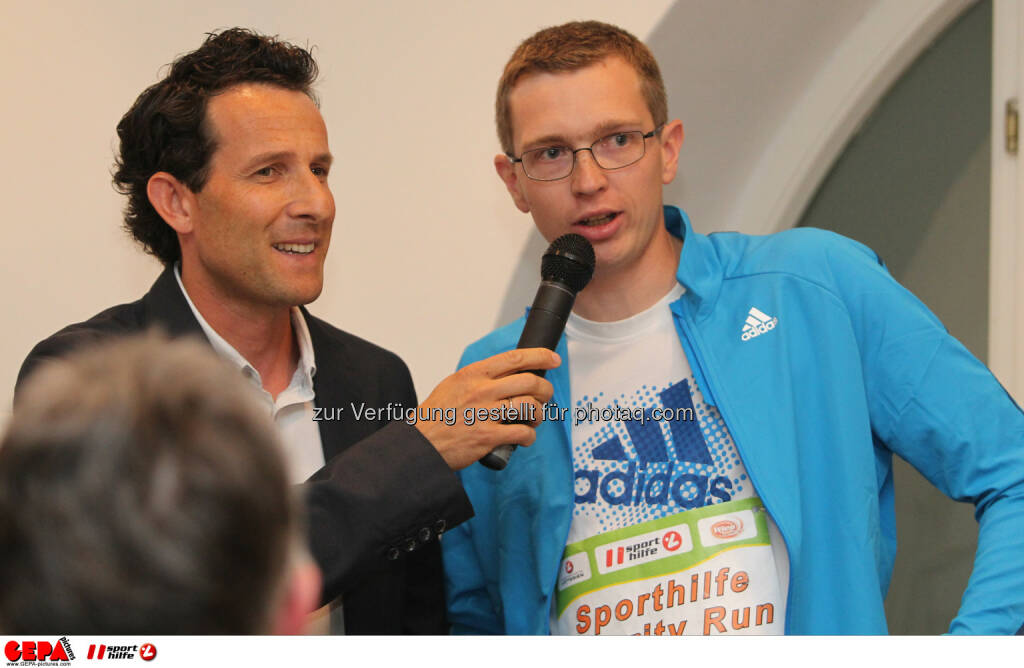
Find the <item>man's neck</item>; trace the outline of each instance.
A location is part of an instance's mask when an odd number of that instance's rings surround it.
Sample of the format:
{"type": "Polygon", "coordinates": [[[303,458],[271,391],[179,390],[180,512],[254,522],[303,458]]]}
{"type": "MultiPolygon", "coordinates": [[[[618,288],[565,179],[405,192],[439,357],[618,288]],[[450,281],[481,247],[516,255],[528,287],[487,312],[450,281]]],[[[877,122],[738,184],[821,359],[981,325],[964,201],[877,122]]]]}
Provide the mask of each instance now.
{"type": "Polygon", "coordinates": [[[183,267],[181,279],[189,297],[207,324],[252,365],[260,375],[264,389],[276,399],[277,395],[289,385],[299,359],[298,345],[292,328],[290,307],[273,307],[252,304],[220,295],[195,281],[190,282],[189,276],[183,267]]]}
{"type": "Polygon", "coordinates": [[[612,322],[626,319],[651,307],[666,295],[676,283],[676,273],[683,241],[670,235],[667,242],[651,249],[651,253],[641,261],[619,271],[600,271],[600,267],[587,287],[578,294],[572,311],[581,317],[596,322],[612,322]]]}

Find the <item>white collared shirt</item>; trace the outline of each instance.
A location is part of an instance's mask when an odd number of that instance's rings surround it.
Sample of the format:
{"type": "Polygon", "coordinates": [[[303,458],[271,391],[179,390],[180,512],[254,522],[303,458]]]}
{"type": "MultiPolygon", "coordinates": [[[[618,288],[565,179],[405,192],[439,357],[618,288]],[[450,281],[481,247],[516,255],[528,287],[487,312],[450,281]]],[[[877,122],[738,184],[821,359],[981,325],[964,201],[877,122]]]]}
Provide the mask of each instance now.
{"type": "Polygon", "coordinates": [[[318,423],[313,420],[315,401],[313,378],[316,372],[314,353],[308,327],[300,309],[296,306],[291,308],[291,320],[300,358],[289,384],[275,399],[264,389],[259,372],[232,346],[211,327],[194,305],[183,285],[180,274],[180,264],[175,264],[174,272],[179,286],[191,310],[215,351],[223,358],[238,366],[242,373],[252,384],[280,430],[284,446],[289,480],[296,484],[304,481],[325,464],[318,423]]]}

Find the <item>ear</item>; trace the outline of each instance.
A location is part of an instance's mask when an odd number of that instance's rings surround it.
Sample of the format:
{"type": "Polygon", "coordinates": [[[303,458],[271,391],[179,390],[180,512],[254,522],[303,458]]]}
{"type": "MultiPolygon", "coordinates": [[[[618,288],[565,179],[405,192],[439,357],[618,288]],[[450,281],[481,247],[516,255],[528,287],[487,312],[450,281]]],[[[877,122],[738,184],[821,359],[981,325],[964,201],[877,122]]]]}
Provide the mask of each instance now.
{"type": "Polygon", "coordinates": [[[530,209],[529,203],[520,189],[519,184],[519,176],[517,171],[515,165],[507,155],[503,154],[497,154],[494,159],[494,165],[499,176],[504,183],[516,206],[522,213],[529,213],[530,209]]]}
{"type": "Polygon", "coordinates": [[[677,172],[679,155],[684,138],[684,132],[682,122],[677,119],[666,124],[661,133],[661,149],[663,165],[662,178],[663,184],[670,184],[674,179],[677,172]]]}
{"type": "Polygon", "coordinates": [[[283,598],[279,602],[279,606],[272,619],[271,633],[275,635],[296,635],[304,632],[308,614],[316,609],[319,602],[322,580],[320,570],[310,558],[304,558],[301,563],[291,569],[283,598]]]}
{"type": "Polygon", "coordinates": [[[166,172],[157,172],[150,177],[147,184],[147,195],[150,202],[159,215],[180,235],[192,233],[194,227],[193,213],[196,209],[194,204],[195,195],[187,186],[172,175],[166,172]]]}

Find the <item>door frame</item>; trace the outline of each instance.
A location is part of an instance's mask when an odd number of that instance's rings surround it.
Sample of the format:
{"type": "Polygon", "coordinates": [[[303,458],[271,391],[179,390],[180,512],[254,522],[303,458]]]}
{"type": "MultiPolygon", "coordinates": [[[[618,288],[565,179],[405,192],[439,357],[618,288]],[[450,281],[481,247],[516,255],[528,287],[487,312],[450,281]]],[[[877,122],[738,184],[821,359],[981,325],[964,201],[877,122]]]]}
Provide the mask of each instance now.
{"type": "Polygon", "coordinates": [[[993,47],[991,179],[988,366],[1019,404],[1024,395],[1024,269],[1024,171],[1019,166],[1019,151],[1013,155],[1006,147],[1007,103],[1011,100],[1020,100],[1024,84],[1024,11],[1017,0],[993,0],[993,47]]]}

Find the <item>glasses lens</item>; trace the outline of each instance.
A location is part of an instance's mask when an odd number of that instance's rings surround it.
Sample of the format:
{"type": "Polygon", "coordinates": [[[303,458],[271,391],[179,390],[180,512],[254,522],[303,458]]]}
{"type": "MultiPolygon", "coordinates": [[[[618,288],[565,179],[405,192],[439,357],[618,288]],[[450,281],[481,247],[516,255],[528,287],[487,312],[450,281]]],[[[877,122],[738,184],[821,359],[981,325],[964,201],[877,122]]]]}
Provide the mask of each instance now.
{"type": "MultiPolygon", "coordinates": [[[[645,154],[645,140],[643,131],[626,131],[611,134],[591,144],[590,150],[596,162],[601,168],[610,170],[628,166],[640,160],[645,154]]],[[[523,153],[521,160],[526,175],[535,180],[558,180],[566,177],[573,171],[575,154],[586,148],[574,150],[568,147],[550,146],[531,150],[523,153]]]]}
{"type": "Polygon", "coordinates": [[[630,131],[611,134],[595,142],[592,147],[592,152],[599,165],[606,169],[614,169],[627,166],[641,159],[645,152],[645,144],[642,131],[630,131]]]}
{"type": "Polygon", "coordinates": [[[573,151],[567,147],[552,146],[536,149],[522,153],[522,163],[527,175],[531,178],[539,180],[555,180],[565,177],[572,171],[573,163],[573,151]]]}

